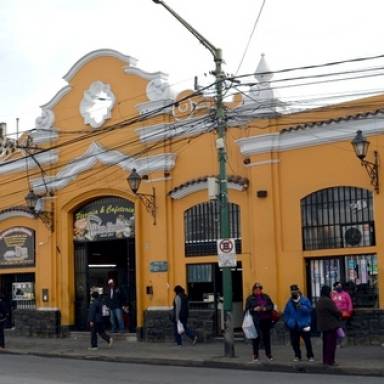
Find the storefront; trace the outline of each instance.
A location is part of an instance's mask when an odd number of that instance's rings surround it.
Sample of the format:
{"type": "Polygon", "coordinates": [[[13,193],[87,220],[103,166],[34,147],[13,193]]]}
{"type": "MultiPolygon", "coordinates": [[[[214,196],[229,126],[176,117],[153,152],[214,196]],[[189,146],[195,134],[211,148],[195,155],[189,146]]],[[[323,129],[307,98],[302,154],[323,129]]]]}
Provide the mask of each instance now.
{"type": "MultiPolygon", "coordinates": [[[[173,287],[179,284],[186,288],[192,307],[191,321],[204,341],[222,332],[222,273],[218,264],[217,243],[220,239],[219,208],[213,186],[217,173],[216,137],[212,115],[214,100],[206,95],[187,90],[175,96],[162,72],[147,73],[136,66],[136,60],[113,50],[97,50],[78,60],[63,78],[68,84],[42,107],[42,112],[29,136],[23,135],[18,142],[32,146],[28,153],[7,138],[0,153],[0,287],[20,314],[19,328],[26,318],[37,317],[39,322],[27,325],[28,335],[45,330],[44,324],[50,319],[49,335],[87,329],[86,316],[92,289],[103,293],[108,279],[113,278],[124,293],[125,303],[129,310],[125,317],[126,329],[150,340],[164,340],[173,333],[168,317],[174,296],[173,287]],[[142,182],[132,189],[126,179],[132,174],[142,182]],[[35,198],[33,209],[25,207],[25,195],[35,198]]],[[[230,233],[236,257],[232,273],[233,287],[233,315],[236,328],[240,325],[244,302],[254,283],[259,280],[281,310],[289,295],[289,285],[296,284],[316,303],[322,285],[342,281],[349,290],[359,311],[382,321],[384,306],[384,193],[375,187],[353,152],[350,142],[361,129],[380,156],[384,147],[381,105],[384,101],[382,95],[311,111],[290,113],[274,95],[270,83],[272,76],[256,75],[256,85],[251,85],[248,93],[235,95],[226,105],[227,117],[228,188],[230,233]]],[[[264,56],[258,68],[265,73],[264,56]]]]}

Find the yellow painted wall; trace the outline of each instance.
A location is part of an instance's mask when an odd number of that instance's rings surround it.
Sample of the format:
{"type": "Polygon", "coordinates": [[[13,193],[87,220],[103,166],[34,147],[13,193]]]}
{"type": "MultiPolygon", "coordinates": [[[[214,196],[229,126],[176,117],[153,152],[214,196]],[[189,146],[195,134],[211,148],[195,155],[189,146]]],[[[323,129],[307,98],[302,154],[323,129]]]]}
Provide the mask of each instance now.
{"type": "MultiPolygon", "coordinates": [[[[340,142],[281,152],[255,155],[250,158],[251,164],[245,166],[236,139],[275,132],[296,123],[343,116],[380,105],[382,98],[374,98],[368,103],[348,103],[342,107],[255,121],[242,128],[229,128],[227,137],[228,173],[249,178],[249,189],[242,192],[229,190],[229,201],[239,204],[241,209],[242,254],[237,257],[243,264],[243,292],[246,297],[255,281],[260,281],[281,309],[287,297],[290,284],[296,283],[305,288],[305,272],[304,257],[367,253],[377,253],[379,262],[380,306],[384,309],[384,240],[383,193],[374,195],[376,236],[377,246],[368,248],[325,250],[303,252],[301,238],[300,198],[323,188],[346,185],[371,189],[367,175],[356,159],[349,142],[340,142]],[[265,198],[257,198],[256,192],[265,189],[269,195],[265,198]]],[[[38,306],[60,307],[63,325],[71,325],[74,321],[74,279],[73,212],[89,201],[107,195],[118,196],[135,202],[138,325],[142,324],[143,310],[149,306],[170,306],[173,296],[172,287],[177,284],[186,285],[186,264],[216,262],[216,255],[188,258],[184,256],[184,211],[194,205],[208,200],[207,191],[196,192],[179,200],[170,199],[168,192],[183,183],[199,177],[217,174],[217,156],[215,148],[215,132],[177,142],[165,142],[149,153],[176,153],[176,164],[169,177],[159,171],[149,175],[149,180],[141,184],[140,193],[152,193],[152,187],[156,188],[157,222],[154,226],[150,215],[139,200],[129,189],[126,179],[128,175],[118,166],[109,166],[98,163],[57,192],[53,201],[55,212],[55,230],[51,234],[39,219],[12,218],[0,222],[0,231],[13,226],[26,226],[36,230],[36,268],[13,270],[0,269],[0,274],[31,271],[36,273],[36,297],[38,306]],[[166,260],[170,263],[168,273],[149,273],[149,262],[166,260]],[[48,303],[42,303],[41,288],[50,288],[50,299],[48,303]],[[145,286],[153,286],[153,296],[145,293],[145,286]]],[[[139,143],[136,128],[173,121],[170,115],[158,116],[131,126],[121,126],[109,132],[94,130],[84,123],[78,108],[85,91],[95,79],[110,84],[117,101],[110,118],[103,126],[113,126],[137,115],[136,105],[146,101],[146,88],[148,81],[136,75],[127,75],[122,70],[124,63],[115,57],[98,57],[85,64],[70,81],[71,90],[54,106],[55,126],[59,131],[60,139],[48,145],[64,145],[58,149],[60,157],[59,163],[47,168],[47,175],[54,175],[72,160],[84,154],[92,143],[96,142],[108,150],[115,149],[125,154],[137,157],[139,153],[145,153],[151,145],[139,143]]],[[[20,172],[0,176],[0,210],[23,204],[28,188],[25,173],[20,172]]],[[[384,140],[378,136],[369,138],[372,147],[382,151],[384,140]]],[[[39,170],[30,170],[31,178],[40,176],[39,170]]]]}

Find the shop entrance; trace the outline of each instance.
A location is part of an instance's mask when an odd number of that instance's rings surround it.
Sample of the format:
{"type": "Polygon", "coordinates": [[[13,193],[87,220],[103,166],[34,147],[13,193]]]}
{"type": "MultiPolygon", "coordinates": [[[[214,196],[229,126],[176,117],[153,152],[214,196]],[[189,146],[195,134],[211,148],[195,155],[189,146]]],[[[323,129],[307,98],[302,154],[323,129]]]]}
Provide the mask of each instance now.
{"type": "MultiPolygon", "coordinates": [[[[107,285],[108,279],[113,279],[120,290],[123,299],[125,330],[131,332],[136,332],[136,284],[135,251],[133,204],[126,200],[114,197],[106,197],[94,201],[80,208],[74,215],[74,246],[75,252],[74,257],[75,269],[75,329],[85,331],[88,327],[88,310],[92,291],[98,291],[103,302],[106,302],[107,285]]],[[[111,324],[107,315],[104,320],[107,327],[111,324]]]]}
{"type": "MultiPolygon", "coordinates": [[[[76,275],[76,329],[83,330],[87,329],[87,321],[88,309],[90,301],[90,294],[93,290],[97,290],[102,296],[102,300],[105,299],[107,281],[112,278],[116,283],[122,294],[124,302],[127,306],[128,310],[124,315],[126,329],[134,333],[136,329],[136,296],[134,239],[126,239],[124,240],[116,240],[98,241],[86,243],[75,243],[76,275]]],[[[108,326],[108,318],[106,322],[108,326]]]]}

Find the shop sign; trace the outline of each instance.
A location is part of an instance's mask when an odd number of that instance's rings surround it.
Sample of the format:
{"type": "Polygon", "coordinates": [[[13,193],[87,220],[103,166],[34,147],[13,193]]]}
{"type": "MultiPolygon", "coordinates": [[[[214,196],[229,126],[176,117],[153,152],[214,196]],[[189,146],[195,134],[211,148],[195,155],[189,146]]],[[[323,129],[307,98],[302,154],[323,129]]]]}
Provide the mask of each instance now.
{"type": "Polygon", "coordinates": [[[96,200],[84,206],[74,214],[74,240],[81,241],[90,241],[116,239],[129,238],[134,236],[134,205],[129,201],[121,198],[111,197],[96,200]]]}
{"type": "Polygon", "coordinates": [[[150,262],[150,272],[164,272],[168,271],[168,262],[166,261],[152,261],[154,262],[150,262]]]}
{"type": "Polygon", "coordinates": [[[218,240],[217,241],[217,245],[218,261],[219,267],[236,267],[237,263],[236,258],[235,239],[220,239],[218,240]]]}
{"type": "Polygon", "coordinates": [[[0,233],[0,266],[8,266],[12,267],[23,266],[33,266],[35,262],[35,231],[25,227],[12,227],[0,233]]]}

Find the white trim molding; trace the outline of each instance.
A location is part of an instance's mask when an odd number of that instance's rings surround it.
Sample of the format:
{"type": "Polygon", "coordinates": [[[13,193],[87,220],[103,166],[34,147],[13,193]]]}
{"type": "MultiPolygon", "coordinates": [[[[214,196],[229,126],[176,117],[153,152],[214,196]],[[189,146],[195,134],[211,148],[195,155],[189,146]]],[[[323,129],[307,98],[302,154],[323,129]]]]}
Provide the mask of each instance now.
{"type": "MultiPolygon", "coordinates": [[[[14,172],[23,172],[27,170],[27,163],[29,170],[37,167],[36,161],[34,161],[31,157],[27,157],[29,158],[20,159],[1,164],[0,171],[1,175],[14,172]]],[[[56,150],[51,150],[49,151],[35,154],[34,157],[40,165],[53,164],[57,162],[59,158],[56,150]]]]}
{"type": "MultiPolygon", "coordinates": [[[[189,184],[171,193],[170,196],[171,198],[176,200],[181,199],[189,195],[200,191],[207,190],[208,192],[208,183],[205,179],[205,181],[201,181],[189,184]]],[[[241,192],[247,189],[247,186],[245,186],[241,184],[232,182],[228,182],[227,187],[232,190],[241,191],[241,192]]]]}
{"type": "Polygon", "coordinates": [[[137,59],[131,56],[125,55],[115,50],[111,49],[99,49],[90,52],[78,60],[69,70],[63,77],[64,81],[70,82],[77,72],[86,64],[95,58],[107,56],[113,57],[118,59],[133,66],[137,64],[137,59]]]}
{"type": "Polygon", "coordinates": [[[40,106],[40,108],[45,109],[51,109],[55,106],[56,106],[59,101],[72,89],[72,87],[68,85],[67,85],[62,88],[55,94],[51,100],[44,104],[40,106]]]}
{"type": "Polygon", "coordinates": [[[35,217],[32,213],[27,211],[28,210],[17,208],[13,208],[15,209],[4,210],[1,212],[0,213],[0,221],[3,221],[10,218],[19,217],[24,217],[34,219],[35,217]]]}
{"type": "Polygon", "coordinates": [[[334,122],[322,126],[306,128],[263,135],[253,136],[236,140],[236,143],[240,146],[240,151],[243,156],[251,156],[257,154],[272,152],[278,152],[332,143],[340,141],[352,140],[355,135],[357,130],[362,130],[366,136],[384,133],[383,113],[372,117],[346,121],[334,122]]]}
{"type": "Polygon", "coordinates": [[[160,79],[167,80],[168,78],[168,74],[159,71],[150,73],[143,70],[139,68],[134,66],[135,64],[131,65],[133,66],[128,66],[124,67],[124,72],[129,75],[133,75],[138,76],[146,80],[160,79]]]}
{"type": "Polygon", "coordinates": [[[93,168],[97,162],[108,165],[115,165],[120,167],[129,173],[134,167],[139,174],[146,175],[158,171],[169,171],[174,168],[175,164],[176,154],[168,153],[134,159],[131,155],[126,155],[116,150],[107,150],[97,143],[92,143],[85,153],[75,159],[56,174],[56,176],[46,176],[44,180],[40,178],[33,179],[31,182],[33,189],[36,193],[44,193],[46,184],[49,191],[55,191],[64,188],[77,178],[80,174],[93,168]]]}

